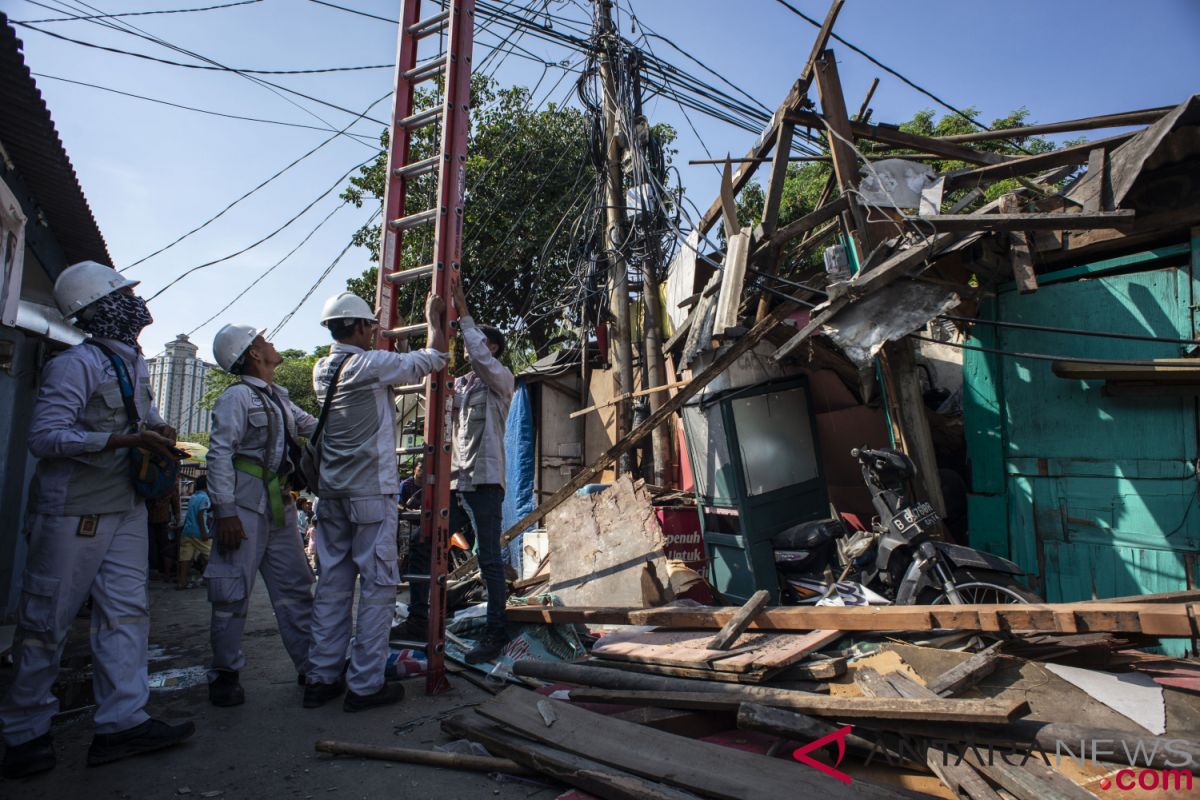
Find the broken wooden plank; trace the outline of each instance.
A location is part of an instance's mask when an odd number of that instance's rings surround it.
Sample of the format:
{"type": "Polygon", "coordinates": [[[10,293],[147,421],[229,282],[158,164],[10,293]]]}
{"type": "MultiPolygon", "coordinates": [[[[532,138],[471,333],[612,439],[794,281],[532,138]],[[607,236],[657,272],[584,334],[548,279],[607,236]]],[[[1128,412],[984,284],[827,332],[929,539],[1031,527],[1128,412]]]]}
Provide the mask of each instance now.
{"type": "Polygon", "coordinates": [[[730,672],[747,672],[755,670],[777,670],[799,661],[841,637],[838,631],[814,631],[802,635],[792,634],[785,635],[756,633],[740,637],[735,651],[714,650],[707,646],[711,635],[702,631],[676,631],[669,630],[630,634],[608,634],[593,647],[592,654],[601,658],[730,672]]]}
{"type": "Polygon", "coordinates": [[[999,661],[1001,642],[996,642],[947,671],[939,675],[928,684],[928,689],[938,696],[951,696],[994,672],[999,661]]]}
{"type": "MultiPolygon", "coordinates": [[[[948,749],[934,745],[925,748],[925,764],[951,791],[960,796],[967,796],[974,800],[999,800],[999,797],[975,770],[970,766],[960,763],[951,764],[948,749]]],[[[863,668],[855,671],[855,682],[868,697],[897,698],[902,696],[900,692],[887,678],[897,677],[916,684],[902,674],[890,675],[886,678],[871,668],[863,668]]]]}
{"type": "MultiPolygon", "coordinates": [[[[1060,615],[1067,614],[1080,632],[1143,633],[1147,635],[1190,637],[1194,631],[1189,608],[1200,604],[1174,603],[1081,603],[1077,604],[1027,604],[835,607],[831,606],[791,606],[766,608],[751,625],[750,630],[796,631],[829,630],[852,631],[878,631],[952,629],[992,632],[1023,631],[1056,633],[1061,631],[1060,615]]],[[[517,607],[508,609],[509,620],[519,622],[649,625],[670,628],[719,630],[735,611],[719,607],[610,608],[606,607],[517,607]]]]}
{"type": "Polygon", "coordinates": [[[803,235],[848,209],[847,198],[842,196],[820,206],[809,213],[780,227],[768,236],[765,231],[758,232],[757,239],[763,243],[756,251],[756,255],[766,248],[777,245],[781,245],[799,236],[803,235]]]}
{"type": "Polygon", "coordinates": [[[1174,109],[1175,105],[1162,107],[1090,117],[1053,123],[1038,124],[1019,127],[937,137],[940,141],[957,142],[991,141],[1000,139],[1019,138],[1036,135],[1148,124],[1156,121],[1174,109]]]}
{"type": "MultiPolygon", "coordinates": [[[[757,731],[802,742],[816,740],[837,732],[842,726],[816,717],[756,703],[743,703],[738,707],[737,724],[738,729],[757,731]]],[[[898,761],[902,760],[898,750],[889,751],[878,743],[850,731],[844,740],[847,747],[863,753],[878,753],[898,761]]]]}
{"type": "Polygon", "coordinates": [[[698,800],[698,796],[689,792],[625,772],[577,754],[564,751],[517,735],[471,712],[465,712],[442,720],[441,727],[447,734],[483,744],[490,752],[500,754],[532,770],[559,780],[600,797],[622,800],[698,800]]]}
{"type": "Polygon", "coordinates": [[[736,327],[749,256],[750,242],[750,232],[748,228],[744,228],[728,238],[727,256],[723,262],[720,289],[713,329],[714,336],[721,337],[730,329],[736,327]]]}
{"type": "Polygon", "coordinates": [[[544,728],[533,704],[536,696],[515,686],[477,708],[478,713],[530,738],[627,772],[711,797],[743,800],[750,786],[755,796],[780,797],[814,794],[833,800],[860,798],[896,798],[896,793],[863,781],[847,787],[803,765],[669,734],[591,712],[566,703],[559,703],[559,720],[553,729],[544,728]]]}
{"type": "Polygon", "coordinates": [[[1124,143],[1134,136],[1134,133],[1127,133],[1092,142],[1066,147],[1045,153],[946,175],[945,192],[968,187],[983,187],[1004,179],[1025,175],[1071,164],[1082,164],[1087,162],[1093,149],[1100,147],[1110,150],[1124,143]]]}
{"type": "Polygon", "coordinates": [[[1131,226],[1135,221],[1135,212],[1129,208],[1115,211],[1100,211],[1077,213],[1007,213],[984,215],[930,215],[920,218],[924,222],[928,222],[939,232],[1054,230],[1084,230],[1098,228],[1121,228],[1131,226]]]}
{"type": "MultiPolygon", "coordinates": [[[[996,153],[978,150],[960,145],[943,138],[928,137],[903,131],[896,126],[850,122],[848,138],[867,139],[897,147],[916,150],[934,155],[947,160],[961,161],[974,164],[995,165],[1010,162],[1013,158],[996,153]]],[[[820,115],[810,112],[798,112],[788,116],[797,123],[819,128],[823,127],[829,118],[828,114],[820,115]]],[[[902,153],[893,157],[906,158],[902,153]]]]}
{"type": "Polygon", "coordinates": [[[1111,208],[1111,184],[1108,178],[1108,160],[1106,151],[1102,148],[1096,148],[1089,153],[1088,168],[1088,173],[1097,182],[1095,191],[1085,199],[1083,209],[1085,213],[1107,210],[1111,208]]]}
{"type": "Polygon", "coordinates": [[[728,694],[737,698],[750,699],[769,696],[771,690],[766,687],[748,686],[715,681],[705,676],[704,680],[697,681],[682,677],[642,673],[615,666],[522,660],[514,663],[513,670],[515,675],[550,681],[571,683],[600,688],[658,691],[699,691],[728,694]],[[760,690],[766,690],[766,694],[759,695],[760,690]]]}
{"type": "Polygon", "coordinates": [[[318,740],[315,744],[315,751],[339,755],[345,755],[404,763],[481,772],[501,772],[518,775],[532,775],[537,773],[509,759],[467,754],[424,750],[391,746],[387,747],[330,740],[318,740]]]}
{"type": "Polygon", "coordinates": [[[765,590],[757,590],[733,616],[725,626],[707,643],[707,647],[712,650],[727,650],[742,634],[759,611],[769,603],[770,593],[765,590]]]}
{"type": "MultiPolygon", "coordinates": [[[[818,32],[808,59],[798,78],[764,130],[747,154],[748,161],[742,163],[738,170],[732,177],[732,187],[735,194],[747,184],[766,154],[771,151],[777,141],[779,128],[785,116],[802,108],[806,102],[816,60],[827,45],[834,24],[845,0],[833,0],[822,25],[818,32]]],[[[722,204],[719,196],[696,224],[696,228],[703,234],[708,232],[722,212],[722,204]]]]}
{"type": "Polygon", "coordinates": [[[1012,764],[1002,758],[985,757],[972,748],[966,748],[962,754],[964,763],[968,764],[1009,792],[1018,800],[1100,800],[1096,795],[1052,769],[1037,758],[1030,758],[1019,764],[1012,764]]]}
{"type": "MultiPolygon", "coordinates": [[[[788,690],[757,687],[733,687],[740,689],[755,688],[754,701],[768,706],[791,709],[814,715],[839,719],[860,719],[913,720],[967,723],[1005,723],[1028,713],[1028,704],[1022,700],[1000,699],[881,699],[828,696],[788,690]]],[[[724,710],[737,707],[741,700],[733,693],[593,689],[570,689],[572,702],[608,703],[702,710],[724,710]]]]}

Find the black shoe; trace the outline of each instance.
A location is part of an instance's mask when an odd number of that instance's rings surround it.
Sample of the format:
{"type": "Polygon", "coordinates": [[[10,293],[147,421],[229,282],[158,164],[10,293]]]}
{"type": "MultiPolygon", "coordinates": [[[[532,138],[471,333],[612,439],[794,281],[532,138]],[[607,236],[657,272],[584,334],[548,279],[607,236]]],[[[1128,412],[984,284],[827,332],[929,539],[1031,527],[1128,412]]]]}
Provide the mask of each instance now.
{"type": "Polygon", "coordinates": [[[2,776],[7,779],[15,779],[27,777],[54,769],[56,762],[51,733],[47,733],[41,736],[24,743],[7,747],[3,761],[2,776]]]}
{"type": "Polygon", "coordinates": [[[419,642],[427,642],[428,626],[427,620],[417,620],[410,617],[403,623],[391,629],[389,640],[397,640],[419,642]]]}
{"type": "Polygon", "coordinates": [[[212,705],[219,707],[230,707],[243,704],[245,700],[245,693],[239,682],[239,675],[237,671],[218,670],[216,678],[209,685],[209,698],[212,705]]]}
{"type": "Polygon", "coordinates": [[[327,702],[341,695],[345,690],[345,683],[344,678],[340,677],[337,681],[331,684],[317,682],[306,684],[302,703],[304,708],[317,708],[322,706],[327,702]]]}
{"type": "Polygon", "coordinates": [[[359,695],[352,691],[347,690],[342,709],[347,712],[356,712],[400,702],[404,699],[405,693],[403,685],[398,682],[385,682],[384,686],[378,692],[368,695],[359,695]]]}
{"type": "Polygon", "coordinates": [[[500,655],[510,640],[504,629],[488,630],[476,646],[465,654],[465,659],[467,663],[473,664],[492,661],[500,655]]]}
{"type": "Polygon", "coordinates": [[[172,725],[157,719],[150,719],[133,728],[116,734],[95,734],[88,752],[87,766],[96,766],[116,761],[130,756],[154,751],[175,745],[194,734],[196,725],[190,721],[176,725],[172,725]]]}

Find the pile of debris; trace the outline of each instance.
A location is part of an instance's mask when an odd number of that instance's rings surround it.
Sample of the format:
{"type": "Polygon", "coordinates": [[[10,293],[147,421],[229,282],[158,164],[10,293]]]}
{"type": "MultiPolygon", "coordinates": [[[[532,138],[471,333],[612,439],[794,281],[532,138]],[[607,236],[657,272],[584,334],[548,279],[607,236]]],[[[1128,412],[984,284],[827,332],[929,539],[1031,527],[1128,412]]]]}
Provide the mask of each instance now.
{"type": "Polygon", "coordinates": [[[1147,790],[1158,798],[1192,797],[1192,774],[1200,772],[1200,664],[1135,651],[1163,636],[1196,637],[1197,592],[1074,604],[900,607],[766,607],[763,593],[739,609],[687,605],[641,608],[527,606],[509,608],[512,621],[526,625],[574,625],[591,649],[581,661],[517,660],[512,667],[514,686],[442,723],[448,736],[481,744],[491,756],[318,745],[318,749],[494,772],[540,774],[576,788],[569,797],[638,798],[743,798],[820,791],[825,797],[1060,798],[1109,797],[1108,788],[1147,790]]]}

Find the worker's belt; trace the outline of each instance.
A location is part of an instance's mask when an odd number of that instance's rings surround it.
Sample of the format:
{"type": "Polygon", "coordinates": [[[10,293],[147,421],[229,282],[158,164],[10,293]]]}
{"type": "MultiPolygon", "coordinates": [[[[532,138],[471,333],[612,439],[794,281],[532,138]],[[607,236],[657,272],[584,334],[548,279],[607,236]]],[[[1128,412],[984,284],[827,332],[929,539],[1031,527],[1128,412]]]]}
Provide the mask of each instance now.
{"type": "Polygon", "coordinates": [[[261,464],[240,456],[235,456],[233,460],[234,469],[262,480],[267,497],[271,515],[272,529],[282,528],[284,523],[283,498],[283,489],[280,476],[276,473],[265,469],[261,464]]]}

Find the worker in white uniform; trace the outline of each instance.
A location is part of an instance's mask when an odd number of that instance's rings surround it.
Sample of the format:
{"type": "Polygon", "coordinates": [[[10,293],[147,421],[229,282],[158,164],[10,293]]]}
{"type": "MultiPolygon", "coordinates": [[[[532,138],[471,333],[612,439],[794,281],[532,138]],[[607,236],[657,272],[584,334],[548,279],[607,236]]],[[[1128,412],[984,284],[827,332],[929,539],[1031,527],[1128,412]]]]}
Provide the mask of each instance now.
{"type": "Polygon", "coordinates": [[[444,368],[448,360],[441,318],[445,305],[433,295],[425,307],[429,330],[426,349],[402,353],[374,349],[378,325],[371,306],[349,291],[327,300],[321,318],[335,341],[328,356],[314,365],[313,382],[318,401],[323,401],[338,374],[320,441],[320,502],[316,538],[321,577],[316,588],[310,656],[311,669],[303,706],[315,708],[345,692],[344,710],[357,711],[397,702],[403,697],[403,685],[384,681],[389,635],[399,580],[396,547],[398,472],[395,431],[395,409],[390,386],[419,383],[426,375],[444,368]],[[351,636],[353,594],[356,576],[359,580],[359,603],[354,641],[344,681],[340,675],[351,636]]]}
{"type": "Polygon", "coordinates": [[[4,778],[20,778],[53,769],[56,759],[49,728],[60,704],[52,692],[70,625],[89,596],[93,599],[90,640],[94,667],[95,733],[86,761],[90,767],[178,743],[195,732],[193,722],[171,725],[148,716],[147,646],[149,629],[147,509],[132,483],[129,449],[137,446],[173,459],[174,434],[152,405],[146,364],[136,339],[152,320],[144,300],[132,292],[138,282],[125,279],[110,267],[88,260],[66,268],[57,279],[53,294],[62,313],[92,338],[53,357],[44,368],[29,435],[30,452],[38,459],[26,520],[28,547],[17,624],[13,679],[0,718],[6,749],[3,762],[4,778]],[[116,368],[102,347],[122,361],[138,415],[146,424],[135,430],[129,421],[116,368]]]}
{"type": "Polygon", "coordinates": [[[209,491],[214,513],[216,546],[205,572],[212,612],[211,623],[212,664],[209,674],[209,702],[222,707],[241,705],[245,700],[238,674],[245,664],[241,641],[256,574],[261,572],[273,606],[281,638],[296,668],[300,685],[305,683],[310,642],[313,576],[302,543],[290,488],[298,472],[300,453],[297,437],[311,435],[317,420],[290,400],[286,389],[273,383],[275,372],[283,358],[253,325],[224,325],[214,338],[213,351],[220,366],[241,379],[224,391],[213,406],[209,451],[207,457],[209,491]]]}

